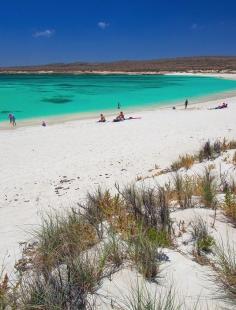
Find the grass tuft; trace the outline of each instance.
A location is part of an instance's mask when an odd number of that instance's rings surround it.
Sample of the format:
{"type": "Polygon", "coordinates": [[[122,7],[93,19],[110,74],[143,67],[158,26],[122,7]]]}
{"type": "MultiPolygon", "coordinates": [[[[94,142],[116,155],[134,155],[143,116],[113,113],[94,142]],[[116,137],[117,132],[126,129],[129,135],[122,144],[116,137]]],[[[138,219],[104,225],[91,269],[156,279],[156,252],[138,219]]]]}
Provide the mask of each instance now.
{"type": "Polygon", "coordinates": [[[206,222],[200,217],[197,217],[192,224],[192,229],[191,233],[194,240],[198,257],[202,255],[202,253],[208,253],[212,251],[212,247],[214,244],[214,239],[209,233],[208,227],[206,222]]]}
{"type": "Polygon", "coordinates": [[[223,206],[223,210],[226,216],[230,218],[235,224],[236,222],[236,199],[235,194],[228,189],[225,194],[225,197],[223,206]]]}
{"type": "Polygon", "coordinates": [[[179,159],[175,161],[171,164],[171,169],[172,171],[176,171],[182,168],[185,168],[186,170],[190,169],[193,165],[195,161],[195,157],[193,155],[185,154],[187,155],[179,156],[179,159]]]}
{"type": "Polygon", "coordinates": [[[216,245],[215,248],[214,252],[215,256],[215,266],[214,264],[215,270],[216,270],[218,275],[215,280],[217,283],[221,283],[222,286],[225,291],[234,299],[236,298],[236,251],[234,246],[228,239],[226,245],[222,242],[216,245]]]}

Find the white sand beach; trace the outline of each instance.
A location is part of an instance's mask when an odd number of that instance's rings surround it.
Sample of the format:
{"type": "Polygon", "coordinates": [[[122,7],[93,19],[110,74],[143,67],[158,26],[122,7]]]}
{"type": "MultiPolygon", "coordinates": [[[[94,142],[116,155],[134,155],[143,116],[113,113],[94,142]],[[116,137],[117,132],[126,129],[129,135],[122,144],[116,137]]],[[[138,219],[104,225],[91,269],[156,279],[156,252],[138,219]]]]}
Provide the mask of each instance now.
{"type": "MultiPolygon", "coordinates": [[[[137,112],[134,116],[140,116],[140,119],[114,123],[110,121],[106,123],[97,123],[95,119],[88,119],[57,124],[50,124],[46,127],[38,126],[30,126],[0,131],[1,158],[0,163],[1,178],[0,183],[0,259],[5,261],[7,271],[11,271],[15,261],[20,256],[20,248],[19,243],[30,239],[28,234],[40,221],[40,213],[52,208],[56,209],[67,208],[74,205],[85,197],[87,191],[93,191],[99,185],[105,188],[112,188],[117,181],[121,186],[136,181],[138,177],[151,177],[157,168],[163,169],[169,166],[180,154],[193,153],[208,139],[236,139],[236,97],[231,97],[190,106],[186,111],[181,107],[177,107],[175,111],[169,108],[137,112]],[[219,105],[223,100],[228,104],[228,108],[220,110],[211,110],[207,108],[219,105]]],[[[206,300],[211,299],[212,291],[206,293],[206,286],[210,285],[200,278],[204,273],[198,265],[179,253],[171,250],[170,255],[171,261],[169,269],[173,271],[173,277],[176,283],[183,273],[188,273],[187,282],[180,286],[181,291],[188,288],[188,297],[203,295],[206,300]]],[[[121,288],[123,274],[118,280],[121,288]]],[[[186,210],[185,216],[189,217],[186,210]]],[[[134,274],[130,273],[131,279],[134,274]]]]}

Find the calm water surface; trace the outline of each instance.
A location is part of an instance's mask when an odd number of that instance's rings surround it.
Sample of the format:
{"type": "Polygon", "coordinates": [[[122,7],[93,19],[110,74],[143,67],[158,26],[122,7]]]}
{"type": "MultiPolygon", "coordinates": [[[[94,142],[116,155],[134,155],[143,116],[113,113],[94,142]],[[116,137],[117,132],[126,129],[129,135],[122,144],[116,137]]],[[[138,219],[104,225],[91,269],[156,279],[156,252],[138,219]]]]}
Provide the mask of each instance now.
{"type": "Polygon", "coordinates": [[[159,106],[176,102],[183,101],[187,98],[190,100],[226,91],[231,91],[236,90],[236,81],[209,77],[170,76],[152,75],[137,75],[133,76],[127,75],[27,75],[14,75],[0,75],[0,121],[6,120],[9,113],[14,113],[17,119],[21,119],[77,113],[90,112],[104,112],[107,110],[116,110],[117,103],[120,102],[122,109],[134,107],[146,107],[150,105],[154,105],[159,106]]]}

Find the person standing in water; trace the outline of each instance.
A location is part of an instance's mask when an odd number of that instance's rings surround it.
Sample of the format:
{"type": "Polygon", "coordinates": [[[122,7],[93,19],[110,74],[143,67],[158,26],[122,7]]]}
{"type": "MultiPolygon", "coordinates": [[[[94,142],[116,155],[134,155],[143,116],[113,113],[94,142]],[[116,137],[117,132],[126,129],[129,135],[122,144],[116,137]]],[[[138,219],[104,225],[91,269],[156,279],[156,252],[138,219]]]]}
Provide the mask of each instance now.
{"type": "Polygon", "coordinates": [[[119,102],[118,101],[117,108],[120,109],[121,107],[121,106],[119,102]]]}
{"type": "Polygon", "coordinates": [[[185,109],[187,109],[188,104],[188,100],[186,98],[185,105],[185,109]]]}

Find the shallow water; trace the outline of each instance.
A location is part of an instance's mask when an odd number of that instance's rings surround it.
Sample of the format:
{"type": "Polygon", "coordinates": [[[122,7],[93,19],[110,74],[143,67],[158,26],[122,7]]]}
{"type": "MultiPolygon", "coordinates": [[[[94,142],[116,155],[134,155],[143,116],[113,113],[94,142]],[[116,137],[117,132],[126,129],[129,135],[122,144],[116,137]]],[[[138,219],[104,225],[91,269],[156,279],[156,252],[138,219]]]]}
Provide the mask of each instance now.
{"type": "Polygon", "coordinates": [[[107,110],[116,110],[118,101],[123,109],[133,107],[145,107],[151,105],[159,106],[176,102],[194,99],[211,95],[222,92],[236,90],[236,81],[209,77],[200,77],[157,75],[54,75],[10,75],[0,75],[0,121],[6,120],[9,113],[14,113],[17,119],[25,119],[75,113],[92,112],[103,112],[107,110]]]}

